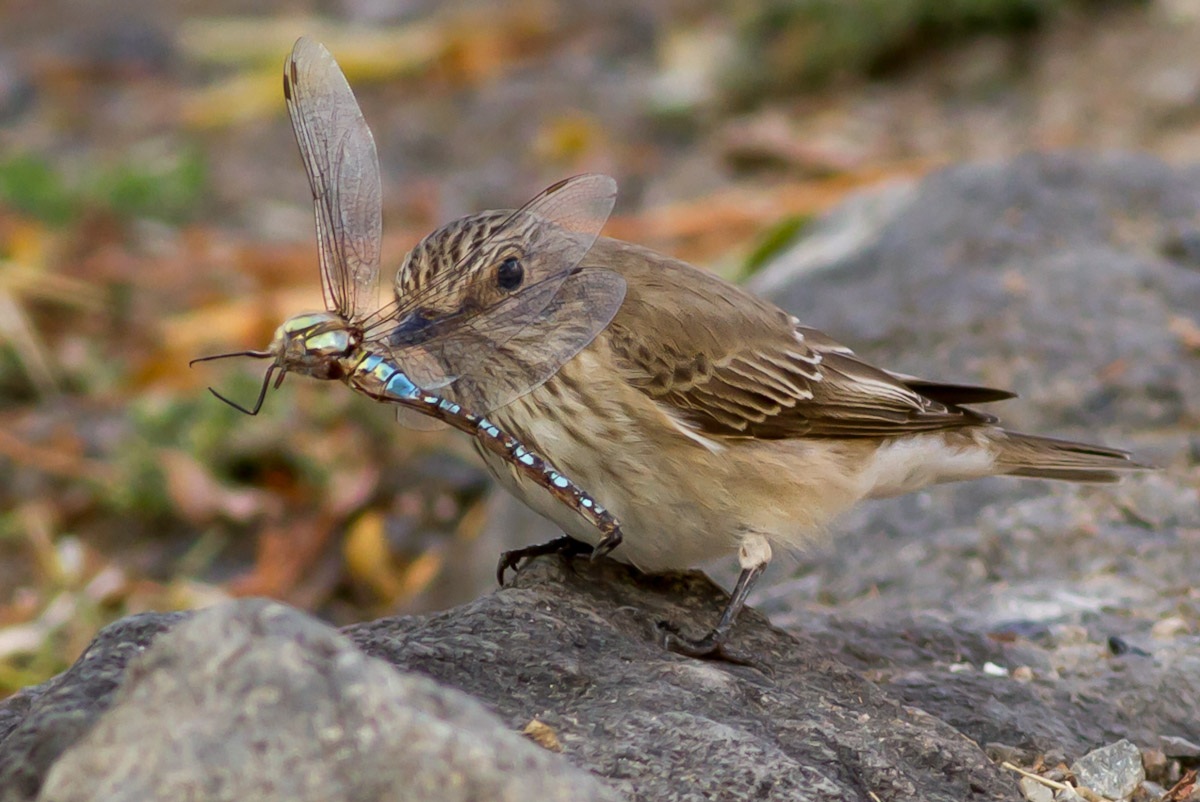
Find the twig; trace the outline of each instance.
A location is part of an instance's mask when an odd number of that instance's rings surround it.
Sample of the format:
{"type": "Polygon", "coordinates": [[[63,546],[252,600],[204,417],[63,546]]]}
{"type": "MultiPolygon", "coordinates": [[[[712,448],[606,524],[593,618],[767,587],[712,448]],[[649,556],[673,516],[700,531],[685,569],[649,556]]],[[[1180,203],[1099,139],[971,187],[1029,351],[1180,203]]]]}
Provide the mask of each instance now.
{"type": "Polygon", "coordinates": [[[1007,761],[1003,761],[1000,765],[1004,768],[1008,769],[1041,784],[1056,790],[1077,790],[1072,786],[1056,781],[1050,779],[1023,769],[1007,761]]]}
{"type": "Polygon", "coordinates": [[[1004,768],[1008,769],[1047,787],[1057,790],[1071,790],[1089,802],[1114,802],[1108,798],[1100,795],[1084,787],[1077,787],[1062,783],[1025,770],[1005,760],[1000,765],[1004,768]]]}

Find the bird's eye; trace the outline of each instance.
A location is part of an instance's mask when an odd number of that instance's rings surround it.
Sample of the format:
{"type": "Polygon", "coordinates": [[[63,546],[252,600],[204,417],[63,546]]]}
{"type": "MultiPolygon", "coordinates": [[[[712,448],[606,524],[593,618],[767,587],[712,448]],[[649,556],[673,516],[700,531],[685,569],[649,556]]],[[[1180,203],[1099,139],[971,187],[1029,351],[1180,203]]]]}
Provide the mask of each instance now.
{"type": "Polygon", "coordinates": [[[500,288],[507,291],[511,291],[517,289],[521,284],[524,278],[524,271],[523,267],[518,259],[514,257],[509,257],[499,264],[497,271],[497,283],[500,288]]]}

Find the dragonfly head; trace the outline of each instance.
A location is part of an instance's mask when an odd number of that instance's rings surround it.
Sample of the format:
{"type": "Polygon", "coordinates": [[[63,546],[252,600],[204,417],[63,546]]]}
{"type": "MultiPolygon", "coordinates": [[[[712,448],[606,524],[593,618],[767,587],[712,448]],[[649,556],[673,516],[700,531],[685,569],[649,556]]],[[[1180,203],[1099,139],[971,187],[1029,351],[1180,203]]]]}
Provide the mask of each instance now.
{"type": "Polygon", "coordinates": [[[278,389],[288,372],[293,372],[324,380],[344,378],[353,368],[345,361],[351,357],[361,342],[361,332],[340,315],[329,312],[299,314],[288,319],[278,328],[268,349],[261,351],[251,350],[219,354],[195,359],[189,364],[237,356],[274,360],[268,368],[255,405],[247,408],[225,397],[210,387],[210,391],[220,400],[247,414],[256,415],[260,410],[275,373],[274,387],[278,389]]]}
{"type": "Polygon", "coordinates": [[[347,372],[343,359],[353,353],[361,341],[361,334],[343,317],[333,312],[301,314],[288,319],[277,329],[272,343],[268,351],[275,356],[277,366],[286,372],[294,372],[320,379],[341,379],[347,372]]]}

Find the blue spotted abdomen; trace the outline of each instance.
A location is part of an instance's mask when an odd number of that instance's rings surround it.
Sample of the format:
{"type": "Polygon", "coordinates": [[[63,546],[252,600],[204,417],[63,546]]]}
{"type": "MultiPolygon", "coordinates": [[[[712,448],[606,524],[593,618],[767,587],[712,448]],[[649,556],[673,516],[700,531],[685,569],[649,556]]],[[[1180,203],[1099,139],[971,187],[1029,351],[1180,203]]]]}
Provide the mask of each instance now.
{"type": "Polygon", "coordinates": [[[481,449],[495,455],[512,466],[518,472],[546,489],[555,499],[574,511],[598,530],[602,541],[620,541],[620,526],[617,519],[587,493],[545,460],[525,447],[521,442],[484,417],[466,410],[458,404],[419,388],[400,368],[383,355],[367,353],[358,358],[347,380],[352,388],[375,399],[398,404],[438,419],[473,436],[481,449]]]}

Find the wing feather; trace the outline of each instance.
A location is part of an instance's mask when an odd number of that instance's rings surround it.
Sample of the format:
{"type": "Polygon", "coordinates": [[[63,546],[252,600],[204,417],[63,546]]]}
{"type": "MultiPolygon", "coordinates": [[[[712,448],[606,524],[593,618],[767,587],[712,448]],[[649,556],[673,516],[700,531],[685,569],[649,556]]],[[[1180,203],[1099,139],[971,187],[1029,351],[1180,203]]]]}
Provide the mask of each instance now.
{"type": "Polygon", "coordinates": [[[631,278],[625,303],[608,330],[607,339],[627,380],[658,402],[670,415],[703,436],[750,437],[777,439],[801,437],[883,437],[985,424],[996,420],[991,416],[960,405],[1012,397],[1004,391],[964,385],[942,384],[890,373],[864,362],[849,348],[817,330],[799,325],[796,320],[776,307],[715,276],[668,257],[615,240],[599,240],[588,259],[614,268],[631,278]]]}

